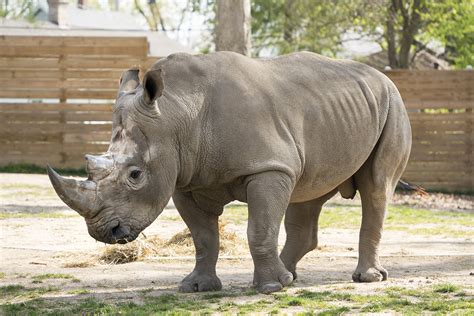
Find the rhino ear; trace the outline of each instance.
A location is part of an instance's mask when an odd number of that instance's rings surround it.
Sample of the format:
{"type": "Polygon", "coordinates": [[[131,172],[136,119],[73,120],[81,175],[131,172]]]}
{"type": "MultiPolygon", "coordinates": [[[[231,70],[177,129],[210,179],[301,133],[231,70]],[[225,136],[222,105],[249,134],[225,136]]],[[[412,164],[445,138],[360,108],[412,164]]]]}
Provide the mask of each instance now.
{"type": "Polygon", "coordinates": [[[122,75],[120,79],[119,88],[119,96],[123,94],[134,90],[138,87],[140,83],[139,74],[139,69],[137,68],[132,68],[122,73],[122,75]]]}
{"type": "Polygon", "coordinates": [[[154,102],[158,98],[161,96],[164,88],[164,85],[162,75],[162,69],[154,69],[150,70],[145,74],[143,82],[143,88],[144,90],[143,97],[146,104],[150,104],[154,102]]]}

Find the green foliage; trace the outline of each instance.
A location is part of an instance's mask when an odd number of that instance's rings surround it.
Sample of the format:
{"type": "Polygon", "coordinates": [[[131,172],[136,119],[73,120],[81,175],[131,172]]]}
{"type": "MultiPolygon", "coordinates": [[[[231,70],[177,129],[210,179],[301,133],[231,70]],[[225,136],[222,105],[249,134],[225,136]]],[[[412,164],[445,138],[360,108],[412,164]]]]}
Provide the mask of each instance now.
{"type": "Polygon", "coordinates": [[[252,30],[253,48],[257,56],[263,49],[270,50],[274,54],[281,54],[304,50],[311,51],[333,56],[340,50],[342,43],[342,34],[354,27],[354,20],[361,16],[369,5],[366,1],[342,1],[336,4],[332,1],[326,0],[321,1],[299,0],[254,0],[252,4],[252,30]]]}
{"type": "Polygon", "coordinates": [[[253,48],[257,56],[262,51],[276,55],[295,51],[306,50],[333,56],[339,51],[348,31],[376,41],[384,48],[392,52],[391,65],[395,68],[407,68],[413,60],[413,56],[433,40],[439,40],[446,49],[446,57],[458,67],[464,67],[469,64],[473,64],[474,53],[474,7],[471,0],[450,0],[446,1],[426,0],[381,0],[373,1],[353,0],[343,1],[323,0],[319,1],[303,0],[254,0],[252,4],[252,20],[253,48]]]}
{"type": "Polygon", "coordinates": [[[32,0],[11,0],[9,1],[0,1],[0,17],[12,19],[24,18],[30,22],[34,21],[37,13],[35,9],[35,2],[32,0]]]}
{"type": "Polygon", "coordinates": [[[426,31],[422,36],[425,40],[433,38],[439,41],[444,45],[446,58],[458,68],[464,68],[468,65],[474,65],[474,6],[472,1],[449,0],[445,1],[433,1],[430,6],[430,10],[424,15],[424,19],[429,21],[426,31]]]}

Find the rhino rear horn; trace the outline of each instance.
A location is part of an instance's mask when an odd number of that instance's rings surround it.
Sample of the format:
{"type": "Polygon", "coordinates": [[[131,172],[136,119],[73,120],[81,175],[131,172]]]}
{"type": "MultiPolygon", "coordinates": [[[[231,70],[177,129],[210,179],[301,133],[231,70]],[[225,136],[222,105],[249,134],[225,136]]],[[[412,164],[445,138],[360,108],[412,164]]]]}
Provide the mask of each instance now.
{"type": "Polygon", "coordinates": [[[47,170],[49,178],[56,192],[64,203],[84,217],[93,217],[98,210],[98,204],[96,188],[96,183],[88,180],[84,181],[80,181],[73,179],[62,177],[49,166],[47,166],[47,170]]]}
{"type": "Polygon", "coordinates": [[[122,73],[122,75],[120,79],[119,88],[119,96],[123,95],[125,93],[135,90],[140,84],[139,73],[139,69],[137,68],[132,68],[122,73]]]}

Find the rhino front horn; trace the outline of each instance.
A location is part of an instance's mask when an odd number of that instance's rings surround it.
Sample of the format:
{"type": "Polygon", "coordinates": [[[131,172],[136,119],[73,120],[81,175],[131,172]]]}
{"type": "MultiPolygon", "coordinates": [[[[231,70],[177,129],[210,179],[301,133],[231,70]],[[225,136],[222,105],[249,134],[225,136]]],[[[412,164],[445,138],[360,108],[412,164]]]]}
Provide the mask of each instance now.
{"type": "Polygon", "coordinates": [[[62,177],[49,166],[47,166],[47,171],[51,182],[56,192],[64,203],[84,217],[92,217],[98,209],[96,186],[95,182],[89,180],[83,181],[79,181],[72,179],[62,177]]]}

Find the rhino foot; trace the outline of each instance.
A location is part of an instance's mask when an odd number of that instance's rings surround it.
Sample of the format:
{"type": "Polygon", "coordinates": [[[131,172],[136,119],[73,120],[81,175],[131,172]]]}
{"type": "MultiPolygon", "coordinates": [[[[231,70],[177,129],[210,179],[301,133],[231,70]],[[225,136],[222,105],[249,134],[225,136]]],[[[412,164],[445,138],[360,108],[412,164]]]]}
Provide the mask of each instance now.
{"type": "Polygon", "coordinates": [[[182,280],[179,286],[179,291],[185,293],[197,292],[214,291],[218,291],[222,289],[222,284],[219,278],[215,275],[204,274],[194,271],[182,280]]]}
{"type": "Polygon", "coordinates": [[[254,285],[259,292],[264,294],[268,294],[282,290],[286,286],[290,285],[294,279],[293,274],[285,269],[280,269],[282,270],[271,274],[275,276],[275,280],[259,279],[258,274],[254,278],[254,285]]]}
{"type": "Polygon", "coordinates": [[[377,267],[371,267],[367,269],[361,269],[357,268],[355,272],[353,273],[352,278],[354,282],[378,282],[387,280],[388,276],[388,272],[382,267],[381,266],[377,267]]]}

